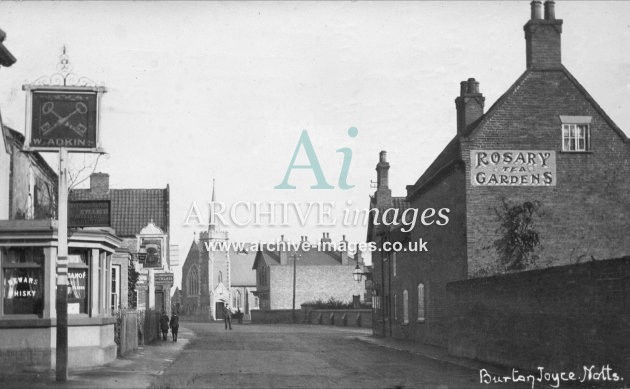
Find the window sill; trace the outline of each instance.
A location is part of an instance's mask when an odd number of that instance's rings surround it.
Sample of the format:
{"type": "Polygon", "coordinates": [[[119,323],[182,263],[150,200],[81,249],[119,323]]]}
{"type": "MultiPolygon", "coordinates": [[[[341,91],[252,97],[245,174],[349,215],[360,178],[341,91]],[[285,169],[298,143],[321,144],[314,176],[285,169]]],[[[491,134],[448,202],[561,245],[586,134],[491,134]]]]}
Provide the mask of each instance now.
{"type": "MultiPolygon", "coordinates": [[[[42,318],[31,315],[9,315],[0,317],[0,328],[32,328],[53,327],[57,325],[57,318],[42,318]]],[[[110,316],[106,316],[91,317],[80,315],[68,315],[68,326],[99,326],[115,324],[117,318],[110,316]]]]}
{"type": "Polygon", "coordinates": [[[561,154],[591,154],[595,153],[591,150],[583,151],[570,151],[562,150],[558,152],[561,154]]]}
{"type": "Polygon", "coordinates": [[[424,324],[426,320],[424,319],[417,319],[417,322],[420,323],[424,324]]]}
{"type": "Polygon", "coordinates": [[[402,323],[401,322],[401,326],[409,326],[410,323],[407,321],[402,323]]]}

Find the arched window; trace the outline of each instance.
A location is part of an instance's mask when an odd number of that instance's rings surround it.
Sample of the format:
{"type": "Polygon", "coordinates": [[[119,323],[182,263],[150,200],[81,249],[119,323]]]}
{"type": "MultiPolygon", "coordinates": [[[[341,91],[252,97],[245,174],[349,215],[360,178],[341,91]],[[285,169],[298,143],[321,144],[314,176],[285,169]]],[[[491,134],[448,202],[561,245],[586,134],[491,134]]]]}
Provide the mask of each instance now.
{"type": "Polygon", "coordinates": [[[238,310],[239,309],[242,307],[241,291],[239,290],[236,291],[236,297],[235,306],[238,310]]]}
{"type": "Polygon", "coordinates": [[[417,288],[418,300],[418,321],[424,321],[425,319],[425,290],[424,283],[419,283],[417,288]]]}
{"type": "Polygon", "coordinates": [[[218,273],[218,283],[222,283],[223,280],[222,273],[220,270],[218,273]]]}
{"type": "Polygon", "coordinates": [[[199,295],[199,278],[198,271],[196,266],[194,266],[190,268],[190,269],[187,276],[187,291],[189,296],[199,295]]]}
{"type": "Polygon", "coordinates": [[[408,304],[409,302],[408,295],[408,291],[404,289],[403,296],[403,320],[405,324],[409,323],[409,308],[408,304]]]}

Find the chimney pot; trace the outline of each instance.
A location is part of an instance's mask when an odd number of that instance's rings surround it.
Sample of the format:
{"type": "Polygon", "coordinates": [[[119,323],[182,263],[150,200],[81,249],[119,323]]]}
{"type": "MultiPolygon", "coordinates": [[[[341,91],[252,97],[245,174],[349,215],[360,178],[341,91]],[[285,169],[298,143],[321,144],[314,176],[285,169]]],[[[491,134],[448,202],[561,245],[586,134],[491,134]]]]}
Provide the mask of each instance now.
{"type": "Polygon", "coordinates": [[[387,152],[384,150],[379,153],[379,161],[385,163],[383,162],[387,162],[387,152]]]}
{"type": "Polygon", "coordinates": [[[468,90],[468,84],[466,81],[462,81],[461,83],[460,81],[460,96],[465,96],[468,90]]]}
{"type": "Polygon", "coordinates": [[[531,19],[533,20],[542,19],[542,1],[540,0],[533,0],[531,3],[531,19]]]}
{"type": "Polygon", "coordinates": [[[544,16],[545,20],[555,20],[555,1],[551,0],[547,0],[544,5],[544,16]]]}

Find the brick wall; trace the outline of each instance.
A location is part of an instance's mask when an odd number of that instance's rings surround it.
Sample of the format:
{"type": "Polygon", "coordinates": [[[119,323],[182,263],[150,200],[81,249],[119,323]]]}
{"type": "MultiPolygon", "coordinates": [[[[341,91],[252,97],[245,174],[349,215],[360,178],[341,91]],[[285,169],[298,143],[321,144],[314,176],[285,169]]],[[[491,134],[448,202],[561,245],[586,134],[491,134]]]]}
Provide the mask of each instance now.
{"type": "MultiPolygon", "coordinates": [[[[302,303],[320,299],[327,300],[332,297],[342,301],[352,301],[352,295],[364,295],[364,283],[354,281],[352,274],[355,266],[301,266],[297,260],[296,277],[296,308],[299,309],[302,303]]],[[[270,309],[292,309],[293,287],[293,266],[269,266],[269,275],[271,303],[270,309]]]]}
{"type": "Polygon", "coordinates": [[[519,87],[512,91],[494,115],[468,138],[462,141],[462,158],[466,165],[468,270],[471,277],[499,272],[497,254],[489,247],[498,237],[496,231],[498,224],[494,209],[501,206],[501,197],[510,202],[540,201],[543,216],[535,223],[541,238],[539,267],[573,263],[584,260],[618,257],[630,253],[630,146],[606,121],[583,95],[568,76],[559,70],[527,72],[519,87]],[[552,150],[556,152],[557,186],[548,187],[472,186],[470,181],[470,151],[485,149],[552,150]],[[563,153],[560,115],[591,116],[590,135],[591,151],[586,153],[563,153]]]}
{"type": "Polygon", "coordinates": [[[310,309],[303,305],[300,319],[307,324],[316,324],[342,326],[372,328],[372,309],[346,309],[342,310],[324,309],[310,309]]]}
{"type": "MultiPolygon", "coordinates": [[[[397,253],[396,275],[385,267],[385,295],[389,294],[389,305],[394,309],[393,298],[397,295],[396,313],[392,312],[391,336],[446,346],[446,296],[445,287],[447,282],[466,278],[465,214],[466,210],[464,192],[464,172],[460,164],[452,168],[436,185],[430,185],[420,196],[411,200],[412,207],[422,211],[427,208],[450,208],[448,225],[442,226],[433,225],[427,226],[421,225],[420,218],[408,237],[412,243],[422,238],[427,244],[428,252],[419,252],[397,253]],[[419,282],[425,284],[425,321],[418,322],[418,295],[417,291],[419,282]],[[409,291],[409,324],[403,324],[403,290],[409,291]],[[391,291],[388,291],[388,274],[391,274],[391,291]]],[[[385,324],[389,326],[389,318],[385,324]]]]}
{"type": "MultiPolygon", "coordinates": [[[[261,324],[291,323],[293,323],[293,309],[283,309],[281,310],[251,310],[251,319],[252,323],[261,324]]],[[[301,319],[299,308],[296,311],[296,321],[301,319]]]]}
{"type": "Polygon", "coordinates": [[[449,310],[452,318],[449,335],[449,352],[455,355],[516,367],[534,369],[541,366],[551,369],[577,369],[581,374],[583,365],[609,364],[617,371],[621,371],[623,376],[630,377],[630,303],[630,257],[599,261],[517,273],[513,274],[453,282],[448,285],[449,299],[449,310]]]}

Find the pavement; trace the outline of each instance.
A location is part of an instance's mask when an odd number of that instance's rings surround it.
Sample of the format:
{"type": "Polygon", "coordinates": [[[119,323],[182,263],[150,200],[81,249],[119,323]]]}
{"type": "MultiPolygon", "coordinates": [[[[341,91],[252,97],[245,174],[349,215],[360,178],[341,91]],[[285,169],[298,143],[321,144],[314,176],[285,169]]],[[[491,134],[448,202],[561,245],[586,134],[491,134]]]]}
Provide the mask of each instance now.
{"type": "Polygon", "coordinates": [[[64,382],[56,382],[54,371],[35,373],[37,372],[22,372],[7,374],[0,374],[0,388],[119,388],[146,388],[163,374],[165,370],[178,356],[195,335],[191,330],[180,326],[178,341],[174,342],[170,339],[166,341],[156,341],[149,345],[142,346],[137,350],[100,367],[70,369],[68,380],[64,382]]]}
{"type": "Polygon", "coordinates": [[[475,370],[485,369],[489,372],[495,374],[511,374],[511,370],[503,366],[494,365],[467,358],[451,356],[446,348],[425,344],[418,342],[411,342],[397,339],[381,337],[375,337],[371,334],[356,337],[357,340],[378,346],[394,350],[403,351],[437,361],[444,362],[468,369],[475,370]]]}

